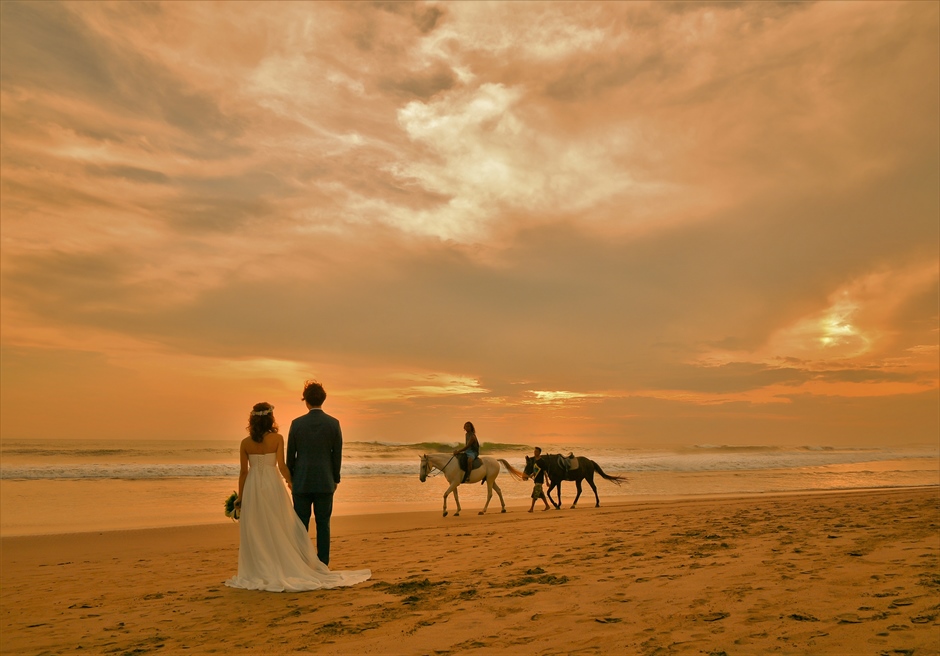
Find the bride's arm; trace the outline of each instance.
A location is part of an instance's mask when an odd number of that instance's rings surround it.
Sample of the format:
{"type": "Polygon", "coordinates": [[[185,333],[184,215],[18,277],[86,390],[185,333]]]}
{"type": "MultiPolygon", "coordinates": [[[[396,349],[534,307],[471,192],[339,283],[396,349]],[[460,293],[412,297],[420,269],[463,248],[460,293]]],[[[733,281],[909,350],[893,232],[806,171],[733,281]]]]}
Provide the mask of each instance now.
{"type": "Polygon", "coordinates": [[[238,487],[238,496],[237,503],[240,505],[243,493],[244,485],[248,471],[248,455],[246,450],[244,440],[240,446],[240,471],[238,487]]]}
{"type": "Polygon", "coordinates": [[[284,451],[284,441],[283,436],[278,435],[278,444],[276,454],[277,465],[289,488],[291,488],[292,484],[291,472],[286,465],[284,451]]]}

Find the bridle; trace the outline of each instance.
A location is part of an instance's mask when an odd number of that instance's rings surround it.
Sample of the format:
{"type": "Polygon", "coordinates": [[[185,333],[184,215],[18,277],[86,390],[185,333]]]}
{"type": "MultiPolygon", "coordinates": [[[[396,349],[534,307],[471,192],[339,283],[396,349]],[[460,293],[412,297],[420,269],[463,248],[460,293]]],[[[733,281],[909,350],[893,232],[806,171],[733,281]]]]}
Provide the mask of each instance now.
{"type": "Polygon", "coordinates": [[[433,465],[427,455],[428,454],[423,454],[422,459],[427,463],[426,470],[427,468],[426,477],[427,478],[443,474],[443,469],[447,467],[449,464],[456,456],[452,455],[450,459],[441,467],[437,467],[436,465],[433,465]],[[437,473],[433,473],[434,469],[438,470],[437,473]]]}

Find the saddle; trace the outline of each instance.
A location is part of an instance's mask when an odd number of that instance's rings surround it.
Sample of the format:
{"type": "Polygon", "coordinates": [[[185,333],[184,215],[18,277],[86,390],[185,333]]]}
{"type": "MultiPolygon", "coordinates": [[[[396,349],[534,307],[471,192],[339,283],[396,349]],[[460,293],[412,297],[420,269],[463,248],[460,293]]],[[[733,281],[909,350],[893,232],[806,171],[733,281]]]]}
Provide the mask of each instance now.
{"type": "MultiPolygon", "coordinates": [[[[466,482],[469,478],[469,473],[467,470],[467,455],[464,453],[457,454],[458,462],[462,472],[464,472],[463,481],[466,482]]],[[[474,459],[472,470],[480,468],[483,464],[482,458],[478,457],[474,459]]],[[[482,485],[486,482],[486,474],[479,483],[482,485]]]]}
{"type": "MultiPolygon", "coordinates": [[[[457,456],[459,463],[461,469],[465,472],[467,471],[467,462],[468,456],[464,453],[458,453],[457,456]]],[[[474,459],[472,469],[476,469],[483,465],[482,458],[478,457],[474,459]]]]}
{"type": "Polygon", "coordinates": [[[560,454],[558,456],[558,463],[563,471],[568,472],[579,469],[580,465],[579,459],[573,455],[570,459],[560,454]]]}

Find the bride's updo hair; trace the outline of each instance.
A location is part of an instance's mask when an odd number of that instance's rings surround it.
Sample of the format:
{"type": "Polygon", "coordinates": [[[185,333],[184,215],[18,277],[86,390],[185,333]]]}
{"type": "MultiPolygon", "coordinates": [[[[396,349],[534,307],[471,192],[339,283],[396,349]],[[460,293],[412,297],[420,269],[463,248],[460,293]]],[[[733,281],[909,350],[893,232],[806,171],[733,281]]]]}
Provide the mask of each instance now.
{"type": "Polygon", "coordinates": [[[268,433],[278,431],[278,427],[275,421],[273,413],[274,406],[266,402],[262,402],[254,405],[249,417],[249,424],[247,429],[252,440],[259,443],[263,442],[264,436],[268,433]]]}

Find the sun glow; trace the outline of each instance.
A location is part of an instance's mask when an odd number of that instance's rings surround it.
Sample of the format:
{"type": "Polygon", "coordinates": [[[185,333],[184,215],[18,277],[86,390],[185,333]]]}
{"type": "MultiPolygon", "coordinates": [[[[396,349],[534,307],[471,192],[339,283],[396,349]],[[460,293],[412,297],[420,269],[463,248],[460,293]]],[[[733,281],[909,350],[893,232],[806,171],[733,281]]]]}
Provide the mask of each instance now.
{"type": "Polygon", "coordinates": [[[821,345],[828,348],[843,345],[854,344],[862,353],[869,348],[870,341],[851,321],[860,307],[850,299],[847,293],[843,292],[843,298],[831,306],[819,322],[819,331],[823,334],[818,338],[821,345]]]}

